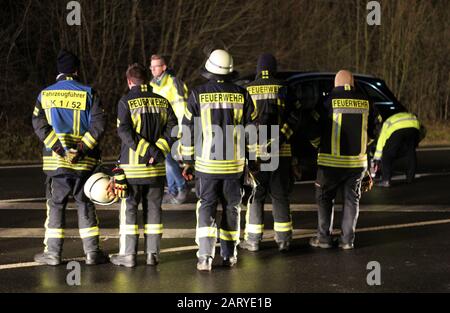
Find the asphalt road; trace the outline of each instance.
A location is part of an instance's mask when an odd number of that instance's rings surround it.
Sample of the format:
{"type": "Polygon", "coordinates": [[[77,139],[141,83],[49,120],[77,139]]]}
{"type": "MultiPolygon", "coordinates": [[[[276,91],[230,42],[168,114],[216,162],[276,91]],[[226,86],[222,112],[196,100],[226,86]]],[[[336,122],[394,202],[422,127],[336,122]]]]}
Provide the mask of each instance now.
{"type": "MultiPolygon", "coordinates": [[[[401,176],[396,177],[394,186],[389,189],[375,188],[362,198],[355,249],[351,251],[313,249],[306,243],[315,231],[317,220],[314,202],[314,191],[312,182],[301,182],[295,186],[292,196],[292,216],[295,230],[292,250],[284,254],[279,253],[273,240],[271,206],[267,204],[265,215],[265,237],[261,251],[255,253],[239,250],[239,261],[236,269],[221,268],[218,252],[212,273],[201,273],[196,270],[195,219],[195,197],[191,196],[190,203],[180,206],[164,205],[163,221],[165,230],[162,242],[161,264],[156,267],[144,266],[144,255],[139,256],[139,265],[133,269],[120,268],[109,264],[91,267],[83,265],[81,242],[77,233],[77,220],[74,205],[70,204],[67,213],[67,236],[65,241],[63,257],[68,261],[72,260],[81,261],[81,286],[69,286],[65,280],[70,271],[63,265],[57,267],[39,266],[33,262],[33,255],[42,250],[43,228],[46,213],[42,199],[44,192],[42,184],[44,177],[38,167],[16,168],[0,168],[0,292],[188,292],[197,293],[214,292],[218,293],[307,292],[450,292],[450,223],[450,150],[419,151],[418,177],[413,184],[405,184],[401,176]],[[367,277],[372,271],[366,267],[371,260],[380,264],[381,285],[368,286],[367,277]]],[[[118,252],[118,205],[98,209],[102,238],[102,247],[109,253],[118,252]]],[[[339,230],[340,212],[338,203],[334,226],[339,230]]],[[[243,228],[245,210],[240,220],[243,228]]]]}

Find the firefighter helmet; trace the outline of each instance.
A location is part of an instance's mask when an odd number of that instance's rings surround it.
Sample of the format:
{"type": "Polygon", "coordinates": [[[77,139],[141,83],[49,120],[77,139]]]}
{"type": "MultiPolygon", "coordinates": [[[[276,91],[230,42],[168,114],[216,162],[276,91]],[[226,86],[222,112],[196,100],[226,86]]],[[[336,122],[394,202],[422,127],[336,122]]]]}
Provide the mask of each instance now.
{"type": "Polygon", "coordinates": [[[87,197],[94,203],[100,205],[109,205],[117,201],[117,198],[111,199],[108,195],[108,191],[107,191],[110,180],[110,176],[104,173],[99,172],[92,175],[86,182],[84,186],[84,192],[87,197]]]}
{"type": "Polygon", "coordinates": [[[213,74],[222,75],[227,75],[233,72],[233,59],[231,55],[225,50],[217,49],[212,52],[206,62],[205,67],[207,71],[213,74]]]}

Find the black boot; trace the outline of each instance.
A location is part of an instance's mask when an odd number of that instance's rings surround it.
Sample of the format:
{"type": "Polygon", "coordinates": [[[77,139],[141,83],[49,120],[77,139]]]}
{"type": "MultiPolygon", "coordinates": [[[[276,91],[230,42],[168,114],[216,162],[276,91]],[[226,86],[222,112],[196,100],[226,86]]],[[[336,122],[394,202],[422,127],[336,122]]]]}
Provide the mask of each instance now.
{"type": "Polygon", "coordinates": [[[44,264],[54,266],[61,264],[61,255],[60,255],[56,253],[46,252],[42,252],[44,253],[36,254],[34,257],[35,262],[42,264],[44,264]]]}
{"type": "Polygon", "coordinates": [[[94,265],[107,263],[109,260],[109,258],[107,254],[100,250],[99,251],[89,252],[86,255],[86,265],[94,265]]]}
{"type": "Polygon", "coordinates": [[[147,255],[147,259],[146,264],[152,266],[156,266],[159,262],[159,256],[155,253],[148,253],[147,255]]]}
{"type": "Polygon", "coordinates": [[[134,254],[123,255],[119,254],[114,254],[110,256],[110,262],[115,265],[129,267],[135,267],[136,265],[136,255],[134,254]]]}
{"type": "Polygon", "coordinates": [[[236,265],[237,263],[237,257],[229,257],[227,258],[223,258],[223,263],[221,264],[225,267],[232,267],[236,265]]]}

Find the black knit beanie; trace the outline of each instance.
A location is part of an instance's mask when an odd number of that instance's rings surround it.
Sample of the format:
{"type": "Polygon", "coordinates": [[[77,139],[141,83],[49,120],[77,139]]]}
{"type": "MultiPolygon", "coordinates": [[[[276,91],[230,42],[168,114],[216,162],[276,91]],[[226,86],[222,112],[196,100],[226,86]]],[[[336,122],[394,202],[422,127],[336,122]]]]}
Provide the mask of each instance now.
{"type": "Polygon", "coordinates": [[[57,69],[59,73],[71,74],[76,72],[78,70],[80,63],[80,61],[77,56],[69,51],[63,49],[59,51],[57,58],[57,69]]]}
{"type": "Polygon", "coordinates": [[[272,73],[272,74],[277,72],[277,62],[275,58],[272,54],[268,53],[265,53],[260,55],[258,60],[257,67],[257,74],[259,75],[262,71],[266,70],[270,73],[272,73]]]}

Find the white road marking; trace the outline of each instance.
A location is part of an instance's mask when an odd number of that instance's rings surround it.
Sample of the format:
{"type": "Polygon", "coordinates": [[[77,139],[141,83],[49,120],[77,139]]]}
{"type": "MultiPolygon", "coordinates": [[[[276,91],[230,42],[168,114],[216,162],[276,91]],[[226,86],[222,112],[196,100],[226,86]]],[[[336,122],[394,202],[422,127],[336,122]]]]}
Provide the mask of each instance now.
{"type": "Polygon", "coordinates": [[[450,147],[424,147],[420,148],[417,148],[416,151],[446,151],[450,150],[450,147]]]}
{"type": "MultiPolygon", "coordinates": [[[[364,204],[360,205],[360,212],[422,212],[431,213],[450,212],[450,205],[435,205],[431,204],[417,205],[397,205],[383,204],[369,205],[364,204]]],[[[44,203],[2,203],[0,200],[0,212],[3,210],[40,210],[45,211],[46,209],[44,203]]],[[[191,203],[177,205],[175,204],[162,204],[163,211],[195,211],[195,204],[191,203]]],[[[291,204],[290,207],[292,212],[313,212],[317,211],[317,204],[291,204]]],[[[96,211],[114,211],[119,212],[119,205],[117,204],[106,206],[97,206],[96,211]]],[[[69,204],[66,210],[73,211],[77,210],[74,203],[69,203],[69,204]]],[[[264,209],[266,211],[272,211],[272,204],[265,204],[264,209]]],[[[339,212],[342,208],[342,204],[335,204],[335,211],[339,212]]],[[[242,206],[242,210],[246,211],[246,206],[242,206]]],[[[221,211],[221,207],[219,206],[218,210],[221,211]]]]}
{"type": "MultiPolygon", "coordinates": [[[[401,229],[413,227],[428,226],[444,224],[450,224],[450,219],[443,219],[441,220],[437,220],[400,224],[379,226],[362,228],[356,230],[357,233],[362,232],[382,231],[386,230],[401,229]]],[[[44,265],[36,262],[23,262],[19,263],[6,264],[0,265],[0,270],[31,267],[40,266],[44,265]]],[[[297,229],[293,231],[293,239],[298,239],[307,238],[311,237],[315,235],[316,231],[311,229],[297,229]]],[[[179,252],[184,251],[189,251],[198,249],[198,246],[194,245],[186,246],[163,249],[162,248],[161,253],[179,252]]],[[[263,240],[265,242],[273,240],[273,230],[271,234],[270,231],[266,231],[263,240]]],[[[85,257],[79,257],[63,260],[66,261],[83,261],[85,257]]],[[[139,251],[139,255],[144,254],[144,251],[139,251]]],[[[339,234],[339,231],[337,231],[333,234],[339,234]]],[[[216,244],[217,247],[219,244],[216,244]]]]}

